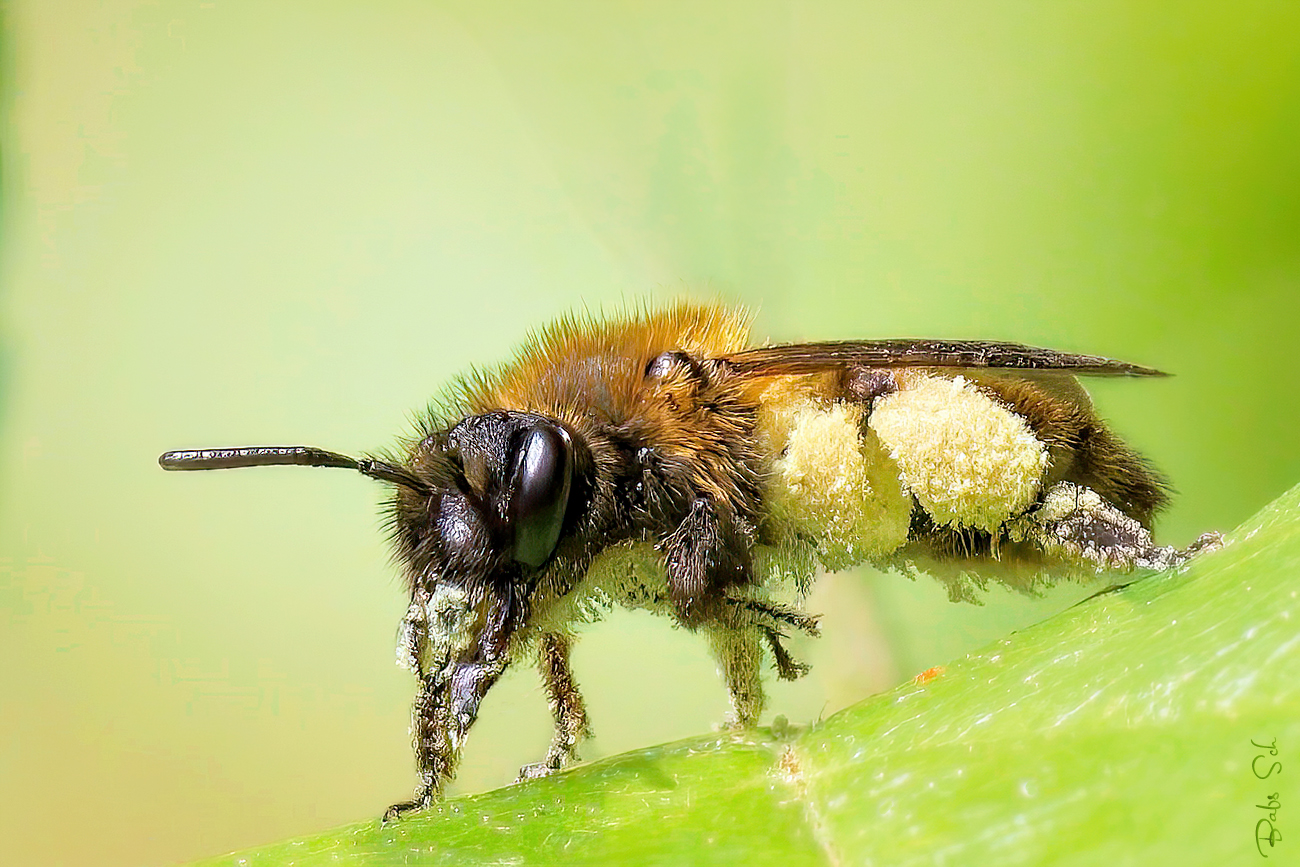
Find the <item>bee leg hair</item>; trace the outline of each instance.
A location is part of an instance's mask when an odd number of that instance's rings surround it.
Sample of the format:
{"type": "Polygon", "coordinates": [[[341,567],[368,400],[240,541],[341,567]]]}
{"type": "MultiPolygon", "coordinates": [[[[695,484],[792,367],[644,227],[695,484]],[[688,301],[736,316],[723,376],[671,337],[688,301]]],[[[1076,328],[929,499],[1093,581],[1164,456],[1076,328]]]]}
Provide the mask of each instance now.
{"type": "Polygon", "coordinates": [[[759,630],[753,627],[741,628],[719,624],[711,624],[706,629],[710,644],[728,689],[732,708],[726,723],[728,728],[743,728],[755,725],[765,706],[766,700],[761,678],[761,662],[762,652],[758,637],[759,630]]]}
{"type": "Polygon", "coordinates": [[[426,808],[440,793],[438,776],[431,768],[426,770],[424,757],[427,753],[421,747],[424,737],[424,729],[428,729],[431,736],[436,704],[433,700],[424,662],[429,643],[427,608],[429,594],[417,586],[414,592],[412,604],[401,626],[401,642],[399,648],[399,664],[412,670],[419,679],[420,687],[412,707],[411,735],[416,745],[417,759],[420,765],[419,773],[421,782],[413,799],[391,805],[384,813],[382,822],[386,824],[407,813],[426,808]]]}
{"type": "Polygon", "coordinates": [[[820,636],[817,616],[810,615],[791,607],[754,598],[728,595],[721,597],[721,601],[733,607],[735,622],[772,630],[783,637],[782,627],[791,626],[812,637],[820,636]]]}
{"type": "Polygon", "coordinates": [[[779,679],[790,681],[796,680],[809,672],[811,668],[809,664],[796,660],[780,642],[788,636],[772,628],[761,628],[773,656],[779,679]]]}
{"type": "Polygon", "coordinates": [[[572,638],[559,633],[546,633],[541,636],[538,647],[538,664],[555,726],[553,739],[544,762],[522,766],[517,781],[547,776],[577,759],[577,746],[580,741],[591,736],[586,709],[569,664],[572,638]]]}
{"type": "Polygon", "coordinates": [[[764,636],[771,651],[779,679],[794,680],[810,672],[810,666],[795,659],[781,642],[788,637],[782,628],[791,626],[813,637],[817,637],[819,633],[817,618],[789,607],[757,599],[727,595],[720,599],[732,607],[732,613],[726,619],[740,626],[756,626],[764,636]]]}

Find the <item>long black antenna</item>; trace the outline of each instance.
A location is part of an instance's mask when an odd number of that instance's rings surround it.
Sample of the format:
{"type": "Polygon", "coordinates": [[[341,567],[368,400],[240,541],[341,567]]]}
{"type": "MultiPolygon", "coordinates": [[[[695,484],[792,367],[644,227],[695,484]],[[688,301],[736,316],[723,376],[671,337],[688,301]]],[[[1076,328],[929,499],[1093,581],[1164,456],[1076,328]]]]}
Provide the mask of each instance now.
{"type": "Polygon", "coordinates": [[[431,492],[429,486],[405,469],[373,458],[355,458],[317,448],[304,446],[255,446],[213,449],[168,451],[159,457],[159,464],[163,469],[171,471],[187,471],[283,465],[296,465],[353,469],[375,479],[403,486],[424,494],[431,492]]]}

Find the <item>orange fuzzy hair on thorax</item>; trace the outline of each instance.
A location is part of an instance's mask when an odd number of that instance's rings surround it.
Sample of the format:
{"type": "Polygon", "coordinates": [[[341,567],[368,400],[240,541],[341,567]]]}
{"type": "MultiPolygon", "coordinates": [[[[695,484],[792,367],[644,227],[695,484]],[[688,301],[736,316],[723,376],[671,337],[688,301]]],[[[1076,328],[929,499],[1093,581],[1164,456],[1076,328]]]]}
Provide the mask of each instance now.
{"type": "Polygon", "coordinates": [[[480,413],[501,409],[529,411],[571,418],[580,407],[583,413],[597,412],[613,423],[626,419],[637,410],[645,388],[644,360],[677,349],[699,358],[714,358],[738,351],[749,345],[751,316],[743,309],[683,302],[660,311],[640,310],[606,320],[588,315],[567,315],[531,335],[512,360],[499,368],[474,372],[454,388],[453,404],[466,413],[480,413]]]}

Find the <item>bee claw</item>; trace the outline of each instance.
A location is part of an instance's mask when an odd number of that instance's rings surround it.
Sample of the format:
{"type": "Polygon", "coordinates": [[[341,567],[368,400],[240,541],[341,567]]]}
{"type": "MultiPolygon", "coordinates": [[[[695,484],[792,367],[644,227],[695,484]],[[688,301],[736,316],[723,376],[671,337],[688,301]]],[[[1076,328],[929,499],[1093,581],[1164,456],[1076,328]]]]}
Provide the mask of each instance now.
{"type": "Polygon", "coordinates": [[[412,800],[394,804],[385,811],[381,820],[381,825],[388,825],[400,819],[410,813],[421,811],[431,806],[436,797],[436,791],[431,787],[426,787],[412,800]]]}

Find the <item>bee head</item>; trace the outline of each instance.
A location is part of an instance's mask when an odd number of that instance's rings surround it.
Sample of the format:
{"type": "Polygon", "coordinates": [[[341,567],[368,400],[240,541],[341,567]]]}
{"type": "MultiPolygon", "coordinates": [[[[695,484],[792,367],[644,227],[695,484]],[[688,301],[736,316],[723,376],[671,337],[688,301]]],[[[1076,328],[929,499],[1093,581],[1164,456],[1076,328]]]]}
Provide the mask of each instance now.
{"type": "Polygon", "coordinates": [[[447,430],[428,435],[414,447],[406,470],[423,484],[419,487],[399,485],[392,504],[393,528],[398,551],[417,581],[423,576],[437,576],[461,583],[514,575],[543,566],[555,552],[569,512],[575,461],[573,435],[557,420],[526,412],[498,411],[465,418],[447,430]]]}

